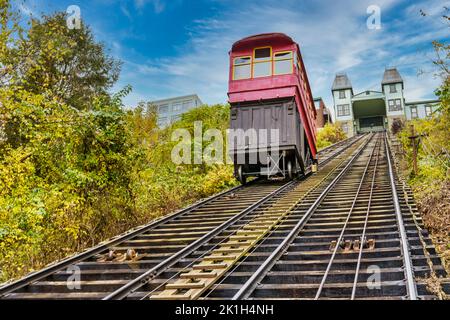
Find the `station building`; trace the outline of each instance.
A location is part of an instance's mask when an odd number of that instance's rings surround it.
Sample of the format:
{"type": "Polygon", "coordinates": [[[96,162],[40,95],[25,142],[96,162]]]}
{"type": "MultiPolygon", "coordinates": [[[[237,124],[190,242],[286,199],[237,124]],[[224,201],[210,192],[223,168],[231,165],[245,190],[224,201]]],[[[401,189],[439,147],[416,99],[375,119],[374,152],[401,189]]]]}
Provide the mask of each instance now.
{"type": "Polygon", "coordinates": [[[439,106],[439,100],[430,100],[411,102],[405,102],[404,91],[404,82],[400,74],[396,68],[387,68],[384,73],[381,85],[381,91],[369,90],[354,94],[352,85],[348,76],[344,73],[337,74],[332,85],[332,91],[334,106],[335,120],[341,127],[346,134],[350,137],[358,133],[372,131],[379,131],[391,128],[392,123],[396,120],[401,120],[401,121],[427,117],[437,110],[439,106]]]}

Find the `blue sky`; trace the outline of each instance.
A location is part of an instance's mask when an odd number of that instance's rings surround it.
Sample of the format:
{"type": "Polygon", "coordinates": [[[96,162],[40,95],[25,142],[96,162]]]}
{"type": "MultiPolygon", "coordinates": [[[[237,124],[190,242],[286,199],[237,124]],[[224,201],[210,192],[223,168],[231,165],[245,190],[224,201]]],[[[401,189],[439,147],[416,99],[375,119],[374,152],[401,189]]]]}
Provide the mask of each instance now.
{"type": "Polygon", "coordinates": [[[21,10],[24,19],[31,15],[38,15],[43,12],[65,11],[69,5],[79,5],[83,19],[90,25],[96,38],[105,43],[111,54],[124,62],[121,77],[114,90],[130,84],[134,91],[124,100],[127,106],[134,106],[139,101],[146,101],[186,94],[197,93],[205,103],[226,103],[228,60],[228,52],[233,42],[249,35],[267,32],[285,32],[300,44],[314,96],[322,96],[329,107],[333,105],[330,90],[336,72],[347,72],[352,82],[355,93],[365,90],[380,90],[381,80],[385,66],[397,66],[405,81],[405,96],[407,101],[434,97],[433,92],[440,82],[434,75],[431,61],[434,57],[431,40],[449,40],[449,29],[438,17],[444,5],[450,7],[450,1],[425,0],[419,1],[397,0],[342,0],[338,1],[304,0],[245,0],[103,0],[15,0],[14,5],[21,10]],[[378,5],[381,9],[381,30],[369,30],[366,25],[368,5],[378,5]],[[422,9],[430,15],[422,18],[418,9],[422,9]]]}

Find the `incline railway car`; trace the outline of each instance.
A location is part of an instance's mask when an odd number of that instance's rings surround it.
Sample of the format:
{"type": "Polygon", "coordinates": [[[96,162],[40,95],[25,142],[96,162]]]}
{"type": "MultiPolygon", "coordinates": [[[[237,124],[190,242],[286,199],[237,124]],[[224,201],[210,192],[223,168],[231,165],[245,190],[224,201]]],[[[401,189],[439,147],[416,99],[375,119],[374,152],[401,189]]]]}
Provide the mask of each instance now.
{"type": "Polygon", "coordinates": [[[296,175],[304,173],[307,168],[316,162],[316,132],[315,123],[316,113],[308,79],[298,44],[285,34],[271,33],[247,37],[234,43],[230,52],[229,85],[228,97],[231,108],[231,127],[229,139],[229,153],[234,162],[235,176],[244,184],[248,176],[282,176],[291,178],[296,175]]]}

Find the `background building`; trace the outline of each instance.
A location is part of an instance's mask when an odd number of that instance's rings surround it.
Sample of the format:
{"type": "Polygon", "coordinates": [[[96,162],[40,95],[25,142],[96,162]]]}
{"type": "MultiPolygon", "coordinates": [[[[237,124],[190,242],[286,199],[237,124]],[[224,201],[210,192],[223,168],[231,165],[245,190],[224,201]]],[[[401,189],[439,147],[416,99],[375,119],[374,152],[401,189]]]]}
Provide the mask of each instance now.
{"type": "Polygon", "coordinates": [[[314,98],[314,103],[316,110],[317,114],[316,119],[316,128],[320,129],[324,127],[326,123],[332,122],[331,115],[329,111],[326,107],[322,98],[318,97],[319,98],[314,98]]]}
{"type": "Polygon", "coordinates": [[[332,86],[332,92],[334,104],[335,118],[336,124],[338,122],[349,137],[361,132],[378,131],[390,128],[393,122],[397,120],[403,120],[414,118],[423,118],[431,114],[432,111],[438,108],[439,100],[434,100],[406,103],[404,95],[404,82],[400,74],[396,68],[387,68],[384,73],[381,85],[381,91],[368,90],[360,93],[354,94],[352,85],[347,75],[343,73],[337,74],[332,86]]]}
{"type": "Polygon", "coordinates": [[[429,116],[433,113],[438,109],[440,105],[440,101],[438,100],[429,100],[425,101],[405,102],[405,108],[406,118],[407,120],[411,120],[419,118],[424,118],[429,116]]]}
{"type": "Polygon", "coordinates": [[[180,119],[182,114],[190,110],[204,104],[196,94],[191,95],[183,96],[154,101],[150,102],[150,104],[155,105],[158,110],[158,125],[162,127],[167,125],[174,121],[180,119]]]}

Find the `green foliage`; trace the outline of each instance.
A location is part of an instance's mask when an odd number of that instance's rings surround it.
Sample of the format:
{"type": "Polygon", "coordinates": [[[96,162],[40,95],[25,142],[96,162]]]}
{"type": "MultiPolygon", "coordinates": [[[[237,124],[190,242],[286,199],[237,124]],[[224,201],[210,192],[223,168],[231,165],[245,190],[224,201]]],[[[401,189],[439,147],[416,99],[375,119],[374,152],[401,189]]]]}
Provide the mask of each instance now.
{"type": "MultiPolygon", "coordinates": [[[[413,125],[416,133],[421,136],[419,140],[418,159],[418,174],[414,177],[411,166],[408,173],[411,178],[410,182],[414,184],[425,184],[431,186],[435,185],[435,181],[442,181],[448,177],[448,168],[450,168],[450,159],[447,151],[450,150],[448,125],[443,120],[440,115],[435,115],[429,119],[417,119],[408,124],[413,125]]],[[[411,135],[410,126],[407,126],[400,132],[399,137],[405,151],[405,159],[408,163],[412,163],[413,152],[412,147],[412,143],[409,137],[411,135]]]]}
{"type": "Polygon", "coordinates": [[[69,30],[65,25],[65,15],[60,13],[32,20],[27,30],[19,28],[17,12],[12,12],[8,1],[0,0],[0,267],[0,281],[16,277],[99,242],[137,225],[235,184],[230,167],[225,165],[175,165],[170,161],[171,135],[176,128],[187,128],[192,131],[192,124],[196,119],[204,122],[204,130],[215,127],[223,132],[228,125],[228,106],[201,107],[186,114],[180,121],[165,129],[158,128],[155,107],[143,104],[130,111],[124,111],[121,100],[132,89],[128,86],[113,96],[108,91],[117,78],[119,64],[105,53],[102,45],[95,41],[88,27],[83,24],[81,29],[69,30]]]}
{"type": "Polygon", "coordinates": [[[406,126],[399,135],[403,146],[404,154],[402,166],[406,168],[404,173],[409,181],[408,181],[414,191],[416,202],[422,214],[425,227],[430,231],[438,252],[442,256],[444,265],[449,271],[450,265],[449,237],[450,231],[450,206],[449,202],[450,172],[450,133],[449,82],[447,77],[441,86],[436,92],[441,100],[441,104],[439,112],[433,114],[432,118],[415,120],[408,124],[414,125],[415,132],[422,137],[419,139],[418,160],[418,172],[415,176],[412,171],[412,144],[409,138],[410,134],[410,127],[406,126]]]}
{"type": "MultiPolygon", "coordinates": [[[[450,195],[450,110],[450,44],[442,42],[433,41],[435,56],[433,63],[436,68],[435,75],[442,79],[442,83],[435,93],[441,101],[439,111],[434,113],[430,119],[418,119],[408,123],[404,129],[400,132],[399,136],[403,146],[403,156],[400,165],[404,169],[402,173],[407,177],[414,192],[414,197],[423,219],[424,225],[430,232],[437,251],[442,258],[444,267],[450,272],[450,204],[448,200],[450,195]],[[412,144],[409,138],[411,134],[410,125],[414,125],[415,133],[420,136],[418,154],[418,172],[416,176],[412,171],[412,144]]],[[[443,7],[444,12],[441,16],[443,23],[450,27],[449,8],[443,7]]],[[[428,16],[422,10],[422,16],[428,16]]]]}
{"type": "Polygon", "coordinates": [[[337,124],[333,124],[327,123],[317,134],[317,146],[318,150],[322,149],[326,147],[342,140],[346,138],[346,136],[344,132],[341,127],[337,124]]]}
{"type": "MultiPolygon", "coordinates": [[[[152,132],[152,136],[141,141],[141,150],[145,150],[139,168],[143,169],[138,171],[134,180],[135,193],[139,195],[137,202],[138,211],[162,214],[181,207],[186,204],[210,195],[230,186],[234,186],[236,182],[233,176],[232,166],[223,164],[207,165],[203,162],[197,165],[193,164],[185,164],[177,165],[171,161],[171,153],[174,146],[180,142],[172,140],[172,133],[178,129],[187,129],[194,138],[194,121],[202,121],[202,134],[209,129],[219,129],[224,137],[229,124],[229,106],[220,105],[214,106],[203,106],[192,110],[182,115],[182,119],[173,123],[168,127],[161,129],[146,130],[146,132],[152,132]]],[[[155,125],[156,114],[148,111],[143,113],[142,109],[138,108],[131,112],[135,122],[144,127],[155,125]]],[[[202,141],[201,150],[203,150],[209,145],[210,141],[202,141]]],[[[192,153],[194,149],[194,139],[192,139],[191,149],[192,153]]],[[[137,131],[136,139],[143,136],[137,131]]]]}
{"type": "Polygon", "coordinates": [[[29,28],[25,31],[18,29],[20,36],[16,37],[9,36],[9,46],[4,62],[8,69],[8,84],[19,85],[29,92],[38,94],[45,90],[52,91],[52,96],[67,104],[79,109],[89,109],[95,96],[103,95],[107,96],[107,92],[117,80],[120,72],[120,62],[105,53],[103,44],[96,42],[89,27],[82,23],[80,28],[70,29],[66,27],[66,13],[56,13],[49,16],[44,16],[39,19],[32,17],[29,28]]]}
{"type": "MultiPolygon", "coordinates": [[[[142,106],[127,112],[123,111],[118,99],[94,98],[91,111],[79,111],[43,96],[11,88],[0,88],[0,99],[4,107],[2,114],[8,134],[17,138],[2,140],[0,160],[0,257],[1,279],[6,279],[20,275],[112,236],[138,224],[146,222],[159,215],[165,214],[235,184],[231,166],[225,165],[175,165],[170,159],[170,152],[175,142],[171,141],[171,134],[175,129],[182,128],[193,130],[193,121],[204,121],[202,129],[219,128],[223,133],[228,124],[228,106],[201,107],[185,114],[183,119],[164,129],[156,127],[156,114],[152,108],[142,106]]],[[[205,141],[202,149],[209,144],[205,141]]]]}
{"type": "MultiPolygon", "coordinates": [[[[434,41],[432,43],[435,53],[435,57],[432,62],[436,69],[436,76],[439,76],[442,80],[440,87],[435,90],[435,94],[441,101],[439,110],[433,114],[431,118],[425,119],[417,119],[408,123],[401,131],[398,135],[402,144],[405,156],[405,162],[409,165],[406,174],[409,178],[409,181],[417,192],[418,198],[423,198],[433,194],[437,188],[441,188],[442,185],[447,185],[450,177],[450,90],[450,45],[444,42],[434,41]],[[407,138],[411,135],[411,125],[413,125],[416,134],[420,136],[418,154],[418,174],[414,175],[412,171],[412,160],[413,152],[411,139],[407,138]]],[[[443,23],[450,27],[450,20],[448,14],[450,8],[444,7],[444,12],[441,16],[443,23]]],[[[422,16],[428,16],[425,12],[421,11],[422,16]]]]}
{"type": "Polygon", "coordinates": [[[94,244],[140,223],[144,223],[157,216],[171,211],[235,184],[231,167],[224,165],[174,165],[170,159],[170,152],[175,142],[171,141],[171,133],[178,128],[193,129],[193,120],[204,120],[204,130],[215,127],[224,130],[228,124],[228,106],[203,107],[191,111],[170,127],[160,130],[156,125],[156,113],[150,108],[145,109],[141,106],[131,111],[123,112],[119,99],[99,97],[93,99],[91,111],[79,111],[55,100],[12,87],[0,88],[1,113],[8,139],[3,140],[0,144],[0,267],[2,271],[0,278],[6,279],[20,275],[73,252],[94,244]]]}
{"type": "Polygon", "coordinates": [[[0,194],[0,262],[2,279],[21,274],[31,267],[39,267],[43,263],[62,257],[68,253],[99,240],[98,233],[104,230],[108,223],[127,219],[131,211],[131,198],[130,177],[131,163],[129,155],[132,145],[128,142],[125,115],[120,106],[100,97],[94,100],[91,111],[81,112],[46,97],[50,94],[41,95],[31,93],[16,87],[0,87],[1,114],[7,138],[0,143],[0,179],[1,183],[0,194]]]}
{"type": "Polygon", "coordinates": [[[433,114],[431,118],[425,119],[419,119],[412,121],[404,128],[400,134],[401,141],[406,154],[406,161],[411,164],[412,158],[412,145],[408,136],[410,136],[410,125],[413,125],[417,134],[421,136],[419,145],[418,156],[418,167],[419,171],[416,177],[409,170],[410,180],[414,187],[421,188],[432,188],[442,182],[449,180],[450,176],[450,93],[450,71],[449,67],[450,55],[450,46],[436,41],[432,43],[436,53],[436,58],[433,62],[438,68],[438,74],[442,80],[442,84],[435,92],[441,101],[438,111],[433,114]]]}

